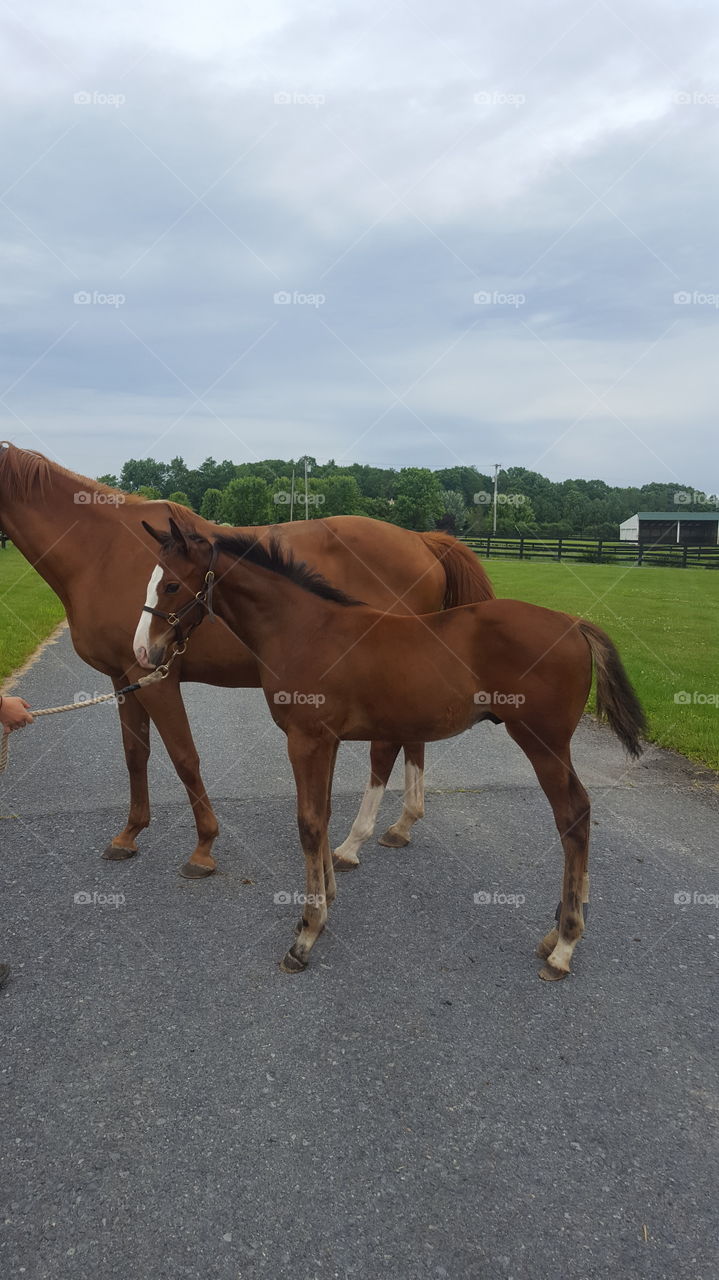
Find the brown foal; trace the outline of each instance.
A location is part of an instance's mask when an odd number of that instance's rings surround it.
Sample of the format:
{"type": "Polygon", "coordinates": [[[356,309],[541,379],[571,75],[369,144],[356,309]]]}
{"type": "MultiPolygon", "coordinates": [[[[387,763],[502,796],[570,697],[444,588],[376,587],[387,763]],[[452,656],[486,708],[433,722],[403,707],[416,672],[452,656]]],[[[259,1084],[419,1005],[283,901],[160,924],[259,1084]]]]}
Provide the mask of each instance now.
{"type": "Polygon", "coordinates": [[[431,741],[454,736],[486,718],[502,723],[528,757],[553,810],[566,858],[558,925],[540,943],[543,979],[556,980],[568,975],[573,950],[584,929],[582,903],[588,901],[589,797],[574,771],[569,744],[585,707],[595,663],[598,708],[632,756],[639,755],[643,713],[611,639],[591,622],[514,600],[493,600],[417,617],[390,617],[353,600],[274,544],[264,545],[248,536],[218,536],[211,543],[171,520],[169,533],[147,530],[163,548],[152,585],[158,604],[150,607],[149,647],[142,656],[145,666],[157,665],[165,658],[166,612],[182,613],[189,627],[212,608],[258,657],[264,691],[273,720],[285,731],[297,790],[299,836],[306,859],[307,903],[296,939],[281,963],[286,972],[297,972],[307,967],[309,953],[325,924],[336,890],[328,833],[333,769],[340,740],[431,741]]]}

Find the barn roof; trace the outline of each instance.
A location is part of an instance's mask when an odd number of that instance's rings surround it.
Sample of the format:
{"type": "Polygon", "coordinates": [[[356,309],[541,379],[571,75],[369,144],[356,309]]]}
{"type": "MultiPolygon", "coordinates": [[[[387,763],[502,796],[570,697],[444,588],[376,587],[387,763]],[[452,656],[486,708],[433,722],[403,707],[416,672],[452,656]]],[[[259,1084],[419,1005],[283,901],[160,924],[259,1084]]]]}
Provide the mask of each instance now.
{"type": "Polygon", "coordinates": [[[665,520],[675,522],[685,520],[693,521],[700,520],[712,521],[716,522],[719,518],[719,510],[705,512],[692,512],[688,511],[676,512],[654,512],[640,511],[629,519],[634,519],[665,520]]]}

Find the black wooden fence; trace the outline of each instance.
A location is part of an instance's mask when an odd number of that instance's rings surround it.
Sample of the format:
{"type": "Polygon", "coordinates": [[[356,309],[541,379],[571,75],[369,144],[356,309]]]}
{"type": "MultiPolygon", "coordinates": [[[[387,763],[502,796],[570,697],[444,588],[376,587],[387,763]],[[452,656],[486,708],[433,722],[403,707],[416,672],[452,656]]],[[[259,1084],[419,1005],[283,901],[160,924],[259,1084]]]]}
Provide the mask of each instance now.
{"type": "Polygon", "coordinates": [[[719,545],[702,546],[683,544],[565,538],[537,538],[523,537],[512,539],[487,535],[480,537],[467,537],[462,540],[484,558],[511,558],[625,565],[652,565],[657,566],[719,568],[719,545]]]}

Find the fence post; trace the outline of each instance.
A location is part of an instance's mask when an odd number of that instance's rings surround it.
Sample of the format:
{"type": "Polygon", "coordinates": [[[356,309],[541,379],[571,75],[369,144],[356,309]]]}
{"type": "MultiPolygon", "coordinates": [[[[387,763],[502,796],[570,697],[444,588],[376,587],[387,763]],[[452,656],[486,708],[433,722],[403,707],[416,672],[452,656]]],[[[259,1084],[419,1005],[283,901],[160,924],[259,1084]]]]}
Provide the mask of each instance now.
{"type": "Polygon", "coordinates": [[[688,544],[684,542],[683,546],[682,561],[682,567],[685,568],[687,567],[688,549],[688,544]]]}
{"type": "Polygon", "coordinates": [[[638,543],[638,551],[637,564],[642,566],[643,562],[643,544],[640,540],[638,543]]]}
{"type": "Polygon", "coordinates": [[[490,536],[488,533],[487,538],[487,544],[486,557],[489,558],[490,556],[490,536]]]}
{"type": "Polygon", "coordinates": [[[520,535],[519,548],[519,557],[521,561],[523,559],[524,537],[520,535]]]}
{"type": "Polygon", "coordinates": [[[603,563],[603,540],[599,538],[597,546],[597,563],[603,563]]]}
{"type": "Polygon", "coordinates": [[[561,561],[562,555],[562,539],[560,536],[557,541],[557,557],[558,561],[561,561]]]}

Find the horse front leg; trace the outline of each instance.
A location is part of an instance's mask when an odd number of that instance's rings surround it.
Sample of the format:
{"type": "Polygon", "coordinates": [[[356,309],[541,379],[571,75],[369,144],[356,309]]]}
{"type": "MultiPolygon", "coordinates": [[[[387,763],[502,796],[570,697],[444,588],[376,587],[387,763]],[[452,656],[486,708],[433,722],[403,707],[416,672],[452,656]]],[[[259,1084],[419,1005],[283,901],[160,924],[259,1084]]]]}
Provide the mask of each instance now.
{"type": "Polygon", "coordinates": [[[200,773],[199,760],[178,682],[171,678],[158,684],[147,686],[136,695],[142,701],[158,731],[178,775],[185,787],[193,811],[197,832],[197,844],[189,859],[180,867],[180,875],[187,879],[205,878],[215,872],[217,864],[212,854],[213,844],[219,833],[219,826],[200,773]]]}
{"type": "MultiPolygon", "coordinates": [[[[118,707],[124,752],[130,781],[130,806],[126,826],[108,845],[102,855],[105,860],[117,861],[129,859],[137,854],[136,836],[150,824],[150,810],[147,769],[150,752],[149,717],[147,710],[137,699],[134,694],[126,695],[118,707]]],[[[113,678],[114,688],[119,689],[127,682],[126,676],[113,678]]]]}
{"type": "Polygon", "coordinates": [[[296,973],[306,969],[310,952],[326,923],[328,894],[334,887],[329,856],[328,819],[328,796],[331,788],[332,768],[337,743],[332,739],[310,737],[289,731],[288,750],[297,788],[297,817],[300,840],[305,858],[306,870],[306,892],[301,927],[294,943],[279,965],[284,972],[296,973]]]}

